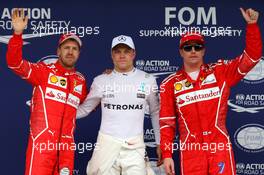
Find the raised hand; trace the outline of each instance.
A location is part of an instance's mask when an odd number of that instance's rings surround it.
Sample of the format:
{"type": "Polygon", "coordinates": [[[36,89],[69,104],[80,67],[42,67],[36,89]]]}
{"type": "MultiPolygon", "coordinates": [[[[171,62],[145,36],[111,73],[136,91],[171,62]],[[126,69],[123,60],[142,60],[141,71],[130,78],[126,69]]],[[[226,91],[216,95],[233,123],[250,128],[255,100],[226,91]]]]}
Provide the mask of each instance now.
{"type": "Polygon", "coordinates": [[[15,9],[12,14],[12,24],[14,31],[14,33],[18,35],[23,33],[23,32],[27,25],[28,21],[28,17],[26,15],[25,17],[24,10],[22,9],[15,9]]]}
{"type": "Polygon", "coordinates": [[[244,18],[248,24],[257,23],[259,15],[260,14],[256,11],[250,8],[246,10],[245,10],[242,8],[240,8],[242,14],[244,18]]]}

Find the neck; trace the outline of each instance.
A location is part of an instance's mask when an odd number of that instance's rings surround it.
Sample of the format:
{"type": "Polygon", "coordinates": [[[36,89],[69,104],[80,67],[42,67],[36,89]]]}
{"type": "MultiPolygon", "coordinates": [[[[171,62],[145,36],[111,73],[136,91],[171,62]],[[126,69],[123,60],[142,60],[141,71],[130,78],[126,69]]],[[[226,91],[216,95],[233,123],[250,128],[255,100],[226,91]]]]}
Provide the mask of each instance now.
{"type": "Polygon", "coordinates": [[[59,63],[63,68],[67,70],[71,70],[74,69],[74,66],[69,66],[65,65],[59,58],[59,63]]]}
{"type": "Polygon", "coordinates": [[[184,68],[185,72],[189,73],[192,72],[199,71],[202,64],[203,63],[191,65],[189,64],[185,64],[184,62],[184,68]]]}
{"type": "Polygon", "coordinates": [[[119,69],[118,67],[114,67],[115,70],[120,73],[126,73],[131,71],[135,68],[133,66],[127,69],[119,69]]]}

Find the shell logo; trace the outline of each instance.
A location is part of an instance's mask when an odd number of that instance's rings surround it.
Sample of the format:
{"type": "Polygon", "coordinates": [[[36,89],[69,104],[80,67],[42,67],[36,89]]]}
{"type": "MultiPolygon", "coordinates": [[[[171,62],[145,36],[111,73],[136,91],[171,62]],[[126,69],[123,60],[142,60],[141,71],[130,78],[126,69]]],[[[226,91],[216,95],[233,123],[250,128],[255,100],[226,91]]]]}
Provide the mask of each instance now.
{"type": "Polygon", "coordinates": [[[58,82],[58,78],[54,75],[53,74],[50,78],[50,82],[56,84],[58,82]]]}
{"type": "Polygon", "coordinates": [[[174,86],[176,91],[178,91],[182,89],[182,84],[180,83],[176,83],[174,86]]]}

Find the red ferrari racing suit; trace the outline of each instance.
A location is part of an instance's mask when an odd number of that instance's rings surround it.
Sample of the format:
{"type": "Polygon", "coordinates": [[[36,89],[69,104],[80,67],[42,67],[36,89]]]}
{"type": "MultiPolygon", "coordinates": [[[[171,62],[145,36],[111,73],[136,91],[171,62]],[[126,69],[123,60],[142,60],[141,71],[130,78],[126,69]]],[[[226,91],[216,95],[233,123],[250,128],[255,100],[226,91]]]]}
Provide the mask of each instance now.
{"type": "Polygon", "coordinates": [[[220,174],[225,175],[236,175],[234,158],[230,140],[226,127],[226,116],[228,105],[227,103],[230,92],[230,88],[239,82],[258,62],[261,58],[262,54],[262,44],[260,31],[257,24],[248,24],[246,31],[246,47],[242,55],[232,60],[220,60],[216,63],[212,64],[205,64],[201,66],[198,77],[196,81],[192,80],[186,72],[182,69],[166,78],[162,83],[160,89],[161,93],[160,124],[161,144],[162,154],[163,158],[171,158],[173,150],[180,147],[181,175],[207,175],[209,174],[216,175],[220,174]],[[175,131],[177,121],[180,138],[180,144],[173,144],[175,136],[175,131]]]}
{"type": "Polygon", "coordinates": [[[42,62],[34,64],[22,59],[22,43],[23,43],[21,35],[14,35],[9,42],[7,54],[7,63],[9,68],[22,78],[24,79],[34,86],[33,95],[31,101],[30,133],[28,142],[28,146],[26,156],[26,166],[25,175],[53,175],[61,173],[62,174],[69,174],[71,175],[74,167],[74,152],[75,148],[74,135],[76,112],[79,105],[85,98],[87,94],[85,78],[79,73],[74,70],[65,70],[59,62],[52,64],[45,64],[42,62]]]}

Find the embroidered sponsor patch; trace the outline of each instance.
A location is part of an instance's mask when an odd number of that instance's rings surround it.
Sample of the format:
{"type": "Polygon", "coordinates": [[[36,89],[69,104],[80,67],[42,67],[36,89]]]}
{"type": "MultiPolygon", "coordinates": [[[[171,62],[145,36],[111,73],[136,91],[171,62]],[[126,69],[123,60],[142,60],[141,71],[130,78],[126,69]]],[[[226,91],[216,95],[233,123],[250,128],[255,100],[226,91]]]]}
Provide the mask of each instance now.
{"type": "Polygon", "coordinates": [[[176,83],[174,86],[176,91],[178,91],[182,90],[182,84],[180,83],[176,83]]]}
{"type": "Polygon", "coordinates": [[[72,94],[69,94],[67,101],[67,105],[68,104],[73,107],[77,109],[80,103],[80,99],[72,94]]]}
{"type": "Polygon", "coordinates": [[[140,98],[145,99],[145,94],[141,93],[137,93],[137,98],[140,98]]]}
{"type": "Polygon", "coordinates": [[[56,101],[63,103],[67,102],[66,101],[66,93],[62,91],[55,89],[47,87],[46,90],[45,94],[45,98],[48,99],[56,101]]]}
{"type": "Polygon", "coordinates": [[[59,87],[66,89],[67,87],[67,79],[64,77],[59,76],[55,75],[52,73],[50,73],[49,76],[48,80],[48,84],[49,84],[59,87]]]}
{"type": "Polygon", "coordinates": [[[83,85],[76,85],[78,86],[74,87],[74,92],[76,92],[81,95],[82,93],[82,91],[83,85]]]}
{"type": "Polygon", "coordinates": [[[184,94],[177,97],[177,102],[179,106],[180,107],[197,102],[204,101],[220,97],[220,91],[219,87],[215,87],[211,88],[200,90],[195,91],[184,94]]]}
{"type": "Polygon", "coordinates": [[[216,82],[216,79],[214,75],[215,74],[211,74],[209,75],[203,80],[201,85],[211,84],[216,82]]]}
{"type": "Polygon", "coordinates": [[[175,90],[174,89],[175,94],[180,92],[186,90],[193,88],[193,86],[191,82],[190,82],[186,79],[179,82],[177,82],[174,84],[174,88],[175,90]]]}

